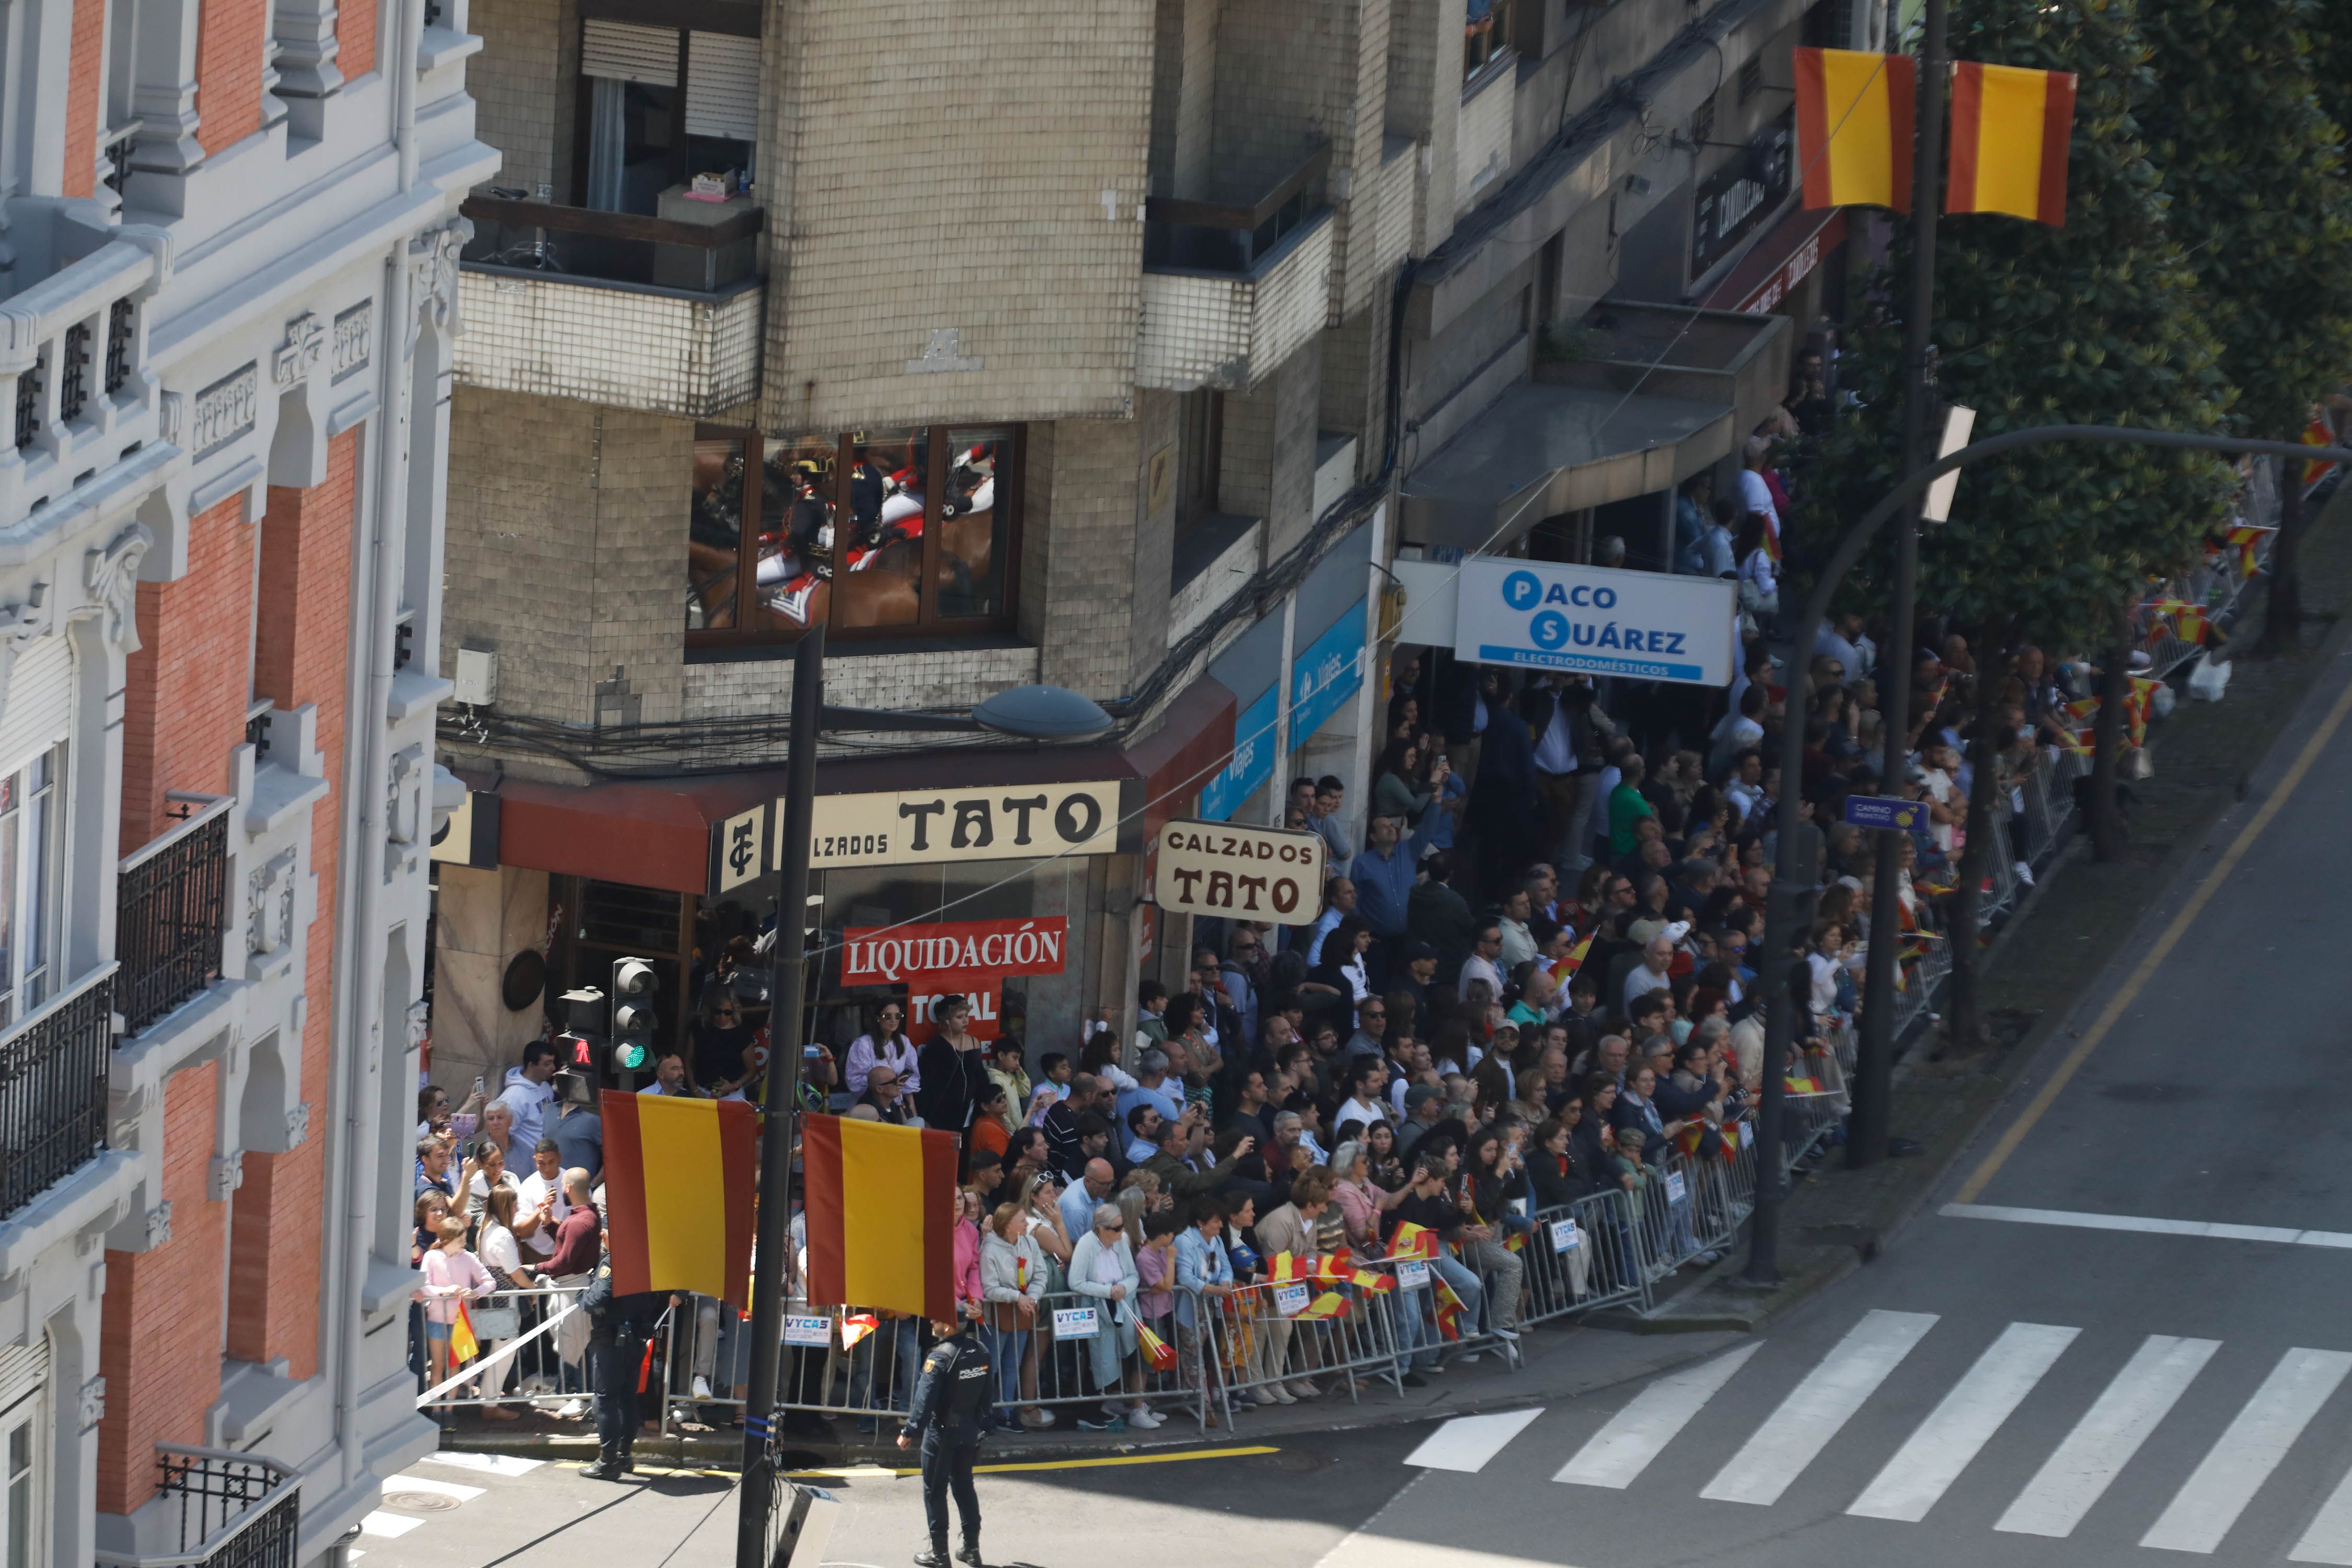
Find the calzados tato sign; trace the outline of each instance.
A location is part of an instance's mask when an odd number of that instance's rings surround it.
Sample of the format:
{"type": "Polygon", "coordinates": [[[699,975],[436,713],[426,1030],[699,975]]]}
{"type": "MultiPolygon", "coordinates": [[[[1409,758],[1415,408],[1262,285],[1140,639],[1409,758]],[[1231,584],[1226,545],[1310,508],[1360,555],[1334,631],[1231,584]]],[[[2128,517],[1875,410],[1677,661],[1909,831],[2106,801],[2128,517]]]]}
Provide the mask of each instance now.
{"type": "MultiPolygon", "coordinates": [[[[1140,781],[1107,781],[820,795],[814,797],[810,860],[818,868],[1137,852],[1137,843],[1120,841],[1135,813],[1121,808],[1121,793],[1140,781]]],[[[774,868],[779,862],[785,804],[779,798],[732,815],[714,826],[710,892],[721,895],[774,868]]]]}
{"type": "Polygon", "coordinates": [[[1153,902],[1170,911],[1234,918],[1258,918],[1291,923],[1319,910],[1324,845],[1317,834],[1181,819],[1165,825],[1158,837],[1153,902]]]}

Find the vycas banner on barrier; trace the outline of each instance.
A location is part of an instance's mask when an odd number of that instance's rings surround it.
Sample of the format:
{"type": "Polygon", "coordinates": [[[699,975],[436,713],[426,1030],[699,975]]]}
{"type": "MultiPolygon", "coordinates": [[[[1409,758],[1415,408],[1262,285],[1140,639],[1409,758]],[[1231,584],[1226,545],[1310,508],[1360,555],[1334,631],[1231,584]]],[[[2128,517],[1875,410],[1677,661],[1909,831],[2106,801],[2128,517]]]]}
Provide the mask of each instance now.
{"type": "Polygon", "coordinates": [[[1324,841],[1314,833],[1186,819],[1168,822],[1158,836],[1152,901],[1165,910],[1233,918],[1258,917],[1291,924],[1306,921],[1318,911],[1322,884],[1324,841]]]}
{"type": "Polygon", "coordinates": [[[1727,580],[1475,556],[1461,563],[1455,630],[1455,657],[1477,662],[1716,686],[1729,685],[1734,667],[1737,585],[1727,580]]]}

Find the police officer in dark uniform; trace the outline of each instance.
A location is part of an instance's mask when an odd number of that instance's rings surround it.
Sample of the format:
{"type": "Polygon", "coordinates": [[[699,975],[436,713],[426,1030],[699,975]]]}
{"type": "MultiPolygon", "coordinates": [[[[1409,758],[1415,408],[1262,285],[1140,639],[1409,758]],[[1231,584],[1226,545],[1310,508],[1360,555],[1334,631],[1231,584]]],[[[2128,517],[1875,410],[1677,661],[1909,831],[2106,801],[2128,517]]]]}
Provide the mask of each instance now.
{"type": "Polygon", "coordinates": [[[920,1438],[923,1494],[931,1545],[913,1559],[919,1568],[945,1568],[948,1559],[947,1495],[951,1485],[962,1529],[962,1545],[954,1557],[972,1568],[980,1568],[980,1510],[972,1476],[984,1420],[995,1391],[994,1369],[971,1321],[932,1325],[942,1337],[926,1358],[908,1416],[898,1440],[899,1448],[911,1448],[920,1438]]]}
{"type": "Polygon", "coordinates": [[[596,1402],[599,1456],[581,1472],[586,1479],[616,1479],[634,1472],[632,1448],[640,1427],[638,1381],[645,1347],[666,1299],[660,1292],[614,1296],[608,1258],[581,1298],[580,1307],[592,1322],[586,1357],[596,1402]]]}

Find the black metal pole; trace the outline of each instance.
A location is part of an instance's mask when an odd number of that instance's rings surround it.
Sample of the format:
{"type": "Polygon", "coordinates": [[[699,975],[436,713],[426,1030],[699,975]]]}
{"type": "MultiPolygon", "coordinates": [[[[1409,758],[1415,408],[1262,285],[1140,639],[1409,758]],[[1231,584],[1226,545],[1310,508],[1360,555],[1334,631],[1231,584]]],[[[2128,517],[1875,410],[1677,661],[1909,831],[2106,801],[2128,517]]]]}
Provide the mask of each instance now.
{"type": "Polygon", "coordinates": [[[763,1079],[763,1121],[751,1337],[751,1353],[745,1412],[736,1568],[766,1568],[768,1524],[773,1500],[773,1433],[785,1283],[790,1263],[790,1184],[803,1048],[805,923],[816,762],[821,720],[824,625],[819,621],[805,633],[796,647],[785,813],[780,829],[781,875],[771,955],[769,1059],[763,1079]]]}
{"type": "MultiPolygon", "coordinates": [[[[1757,1193],[1747,1279],[1760,1285],[1777,1282],[1778,1219],[1784,1188],[1779,1163],[1785,1097],[1783,1070],[1794,1030],[1794,1011],[1785,952],[1790,939],[1800,795],[1789,783],[1801,776],[1802,726],[1784,721],[1775,876],[1768,905],[1764,955],[1759,965],[1759,984],[1766,987],[1768,1024],[1758,1130],[1757,1193]]],[[[1807,601],[1798,626],[1799,647],[1811,647],[1831,597],[1872,537],[1899,507],[1915,500],[1941,474],[2005,452],[2070,440],[2352,463],[2352,448],[2305,447],[2291,443],[2105,426],[2062,425],[2023,428],[1987,438],[1915,468],[1847,531],[1832,554],[1807,601]]]]}
{"type": "MultiPolygon", "coordinates": [[[[1903,471],[1909,474],[1929,455],[1935,405],[1932,362],[1935,270],[1941,185],[1946,68],[1947,0],[1926,0],[1924,30],[1918,65],[1920,117],[1913,183],[1913,283],[1905,348],[1906,392],[1903,471]]],[[[1893,938],[1899,926],[1897,829],[1874,829],[1879,838],[1871,903],[1871,931],[1846,1162],[1853,1168],[1873,1164],[1887,1152],[1890,1120],[1896,943],[1893,938]]],[[[1921,502],[1916,500],[1898,515],[1892,623],[1880,668],[1882,793],[1892,796],[1899,791],[1901,759],[1911,720],[1909,706],[1921,502]]],[[[1810,644],[1798,650],[1810,658],[1810,644]]]]}

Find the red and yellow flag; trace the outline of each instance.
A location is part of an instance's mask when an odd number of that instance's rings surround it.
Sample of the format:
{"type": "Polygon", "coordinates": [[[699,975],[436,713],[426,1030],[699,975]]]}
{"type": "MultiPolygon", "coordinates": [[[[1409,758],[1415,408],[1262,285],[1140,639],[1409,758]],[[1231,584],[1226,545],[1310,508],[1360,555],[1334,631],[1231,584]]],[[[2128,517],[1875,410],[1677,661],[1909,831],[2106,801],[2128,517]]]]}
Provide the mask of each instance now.
{"type": "Polygon", "coordinates": [[[457,1366],[475,1360],[479,1352],[478,1342],[470,1324],[470,1317],[466,1302],[462,1299],[456,1303],[456,1314],[450,1326],[449,1343],[450,1365],[457,1366]]]}
{"type": "MultiPolygon", "coordinates": [[[[2317,447],[2331,447],[2336,444],[2335,433],[2323,415],[2315,413],[2300,438],[2302,444],[2317,447]]],[[[2306,488],[2315,483],[2335,464],[2326,460],[2308,460],[2303,466],[2303,482],[2306,488]]]]}
{"type": "Polygon", "coordinates": [[[744,1306],[750,1274],[757,1176],[757,1138],[753,1108],[743,1102],[605,1091],[601,1096],[608,1237],[616,1295],[661,1290],[692,1291],[744,1306]]]}
{"type": "Polygon", "coordinates": [[[2074,74],[1960,61],[1954,71],[1950,148],[1945,213],[2001,213],[2063,227],[2064,222],[2067,163],[2076,87],[2074,74]]]}
{"type": "Polygon", "coordinates": [[[1551,971],[1554,979],[1563,989],[1587,958],[1598,929],[1597,922],[1592,931],[1586,933],[1570,951],[1553,964],[1551,971]]]}
{"type": "Polygon", "coordinates": [[[948,1206],[956,1184],[958,1152],[954,1134],[856,1120],[809,1114],[803,1118],[803,1155],[806,1196],[809,1300],[813,1306],[853,1304],[921,1315],[934,1321],[954,1321],[953,1241],[948,1206]]]}
{"type": "Polygon", "coordinates": [[[1308,1305],[1295,1315],[1296,1321],[1336,1320],[1349,1315],[1351,1309],[1347,1300],[1336,1291],[1324,1291],[1308,1305]]]}
{"type": "Polygon", "coordinates": [[[1860,204],[1883,206],[1907,213],[1910,209],[1915,114],[1916,64],[1910,57],[1801,47],[1794,50],[1798,155],[1802,172],[1803,206],[1812,208],[1860,204]]]}

